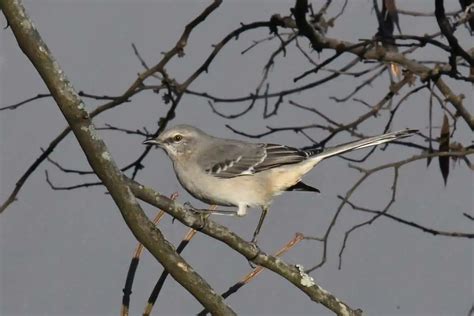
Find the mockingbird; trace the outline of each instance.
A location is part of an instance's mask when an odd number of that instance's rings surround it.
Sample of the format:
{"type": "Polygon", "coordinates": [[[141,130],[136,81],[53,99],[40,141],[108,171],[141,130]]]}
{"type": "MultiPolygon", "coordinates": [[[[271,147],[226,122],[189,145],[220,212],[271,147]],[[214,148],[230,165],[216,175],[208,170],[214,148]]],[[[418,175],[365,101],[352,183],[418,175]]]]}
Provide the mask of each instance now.
{"type": "Polygon", "coordinates": [[[180,183],[192,196],[206,203],[224,206],[235,206],[239,209],[230,214],[240,216],[246,215],[248,207],[262,207],[262,212],[251,242],[255,242],[273,198],[285,191],[297,190],[319,192],[319,190],[303,183],[300,179],[323,159],[353,150],[360,149],[381,144],[412,135],[416,130],[404,130],[385,134],[356,141],[325,149],[318,149],[302,150],[278,144],[252,143],[237,140],[218,138],[207,134],[197,128],[187,125],[178,125],[164,131],[157,138],[144,141],[145,145],[156,145],[163,148],[172,161],[175,172],[180,183]]]}

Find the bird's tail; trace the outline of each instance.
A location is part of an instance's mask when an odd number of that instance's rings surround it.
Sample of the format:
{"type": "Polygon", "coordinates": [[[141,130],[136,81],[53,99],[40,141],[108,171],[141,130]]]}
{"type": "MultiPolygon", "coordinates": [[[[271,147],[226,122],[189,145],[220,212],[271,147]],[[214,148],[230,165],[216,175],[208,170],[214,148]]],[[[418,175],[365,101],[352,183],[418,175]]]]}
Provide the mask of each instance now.
{"type": "Polygon", "coordinates": [[[413,129],[404,130],[393,132],[356,141],[328,148],[323,151],[318,153],[309,151],[307,152],[311,155],[314,155],[314,158],[318,158],[319,161],[329,157],[341,154],[347,152],[364,148],[374,146],[393,141],[394,140],[403,138],[408,137],[417,132],[417,130],[413,129]]]}

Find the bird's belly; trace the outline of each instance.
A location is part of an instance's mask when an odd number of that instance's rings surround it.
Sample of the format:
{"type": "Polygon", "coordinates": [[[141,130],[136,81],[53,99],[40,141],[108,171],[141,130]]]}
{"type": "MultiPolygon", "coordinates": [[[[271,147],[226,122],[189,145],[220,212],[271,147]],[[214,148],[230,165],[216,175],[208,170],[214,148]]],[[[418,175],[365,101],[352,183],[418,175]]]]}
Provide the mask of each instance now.
{"type": "Polygon", "coordinates": [[[271,200],[273,196],[269,193],[265,181],[252,175],[232,178],[218,178],[205,173],[190,177],[187,173],[181,174],[177,173],[178,179],[182,186],[194,197],[206,203],[224,206],[236,206],[244,204],[251,206],[260,206],[267,205],[271,200]]]}

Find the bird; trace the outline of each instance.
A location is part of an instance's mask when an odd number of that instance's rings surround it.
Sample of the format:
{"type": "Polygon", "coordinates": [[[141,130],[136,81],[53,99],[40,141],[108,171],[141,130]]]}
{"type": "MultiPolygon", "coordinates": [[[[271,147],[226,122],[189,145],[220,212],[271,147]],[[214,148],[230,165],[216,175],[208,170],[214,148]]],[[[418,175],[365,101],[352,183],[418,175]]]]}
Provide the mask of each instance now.
{"type": "MultiPolygon", "coordinates": [[[[252,243],[256,244],[259,233],[273,199],[284,192],[296,190],[315,192],[319,190],[302,182],[302,177],[324,159],[351,151],[382,144],[413,135],[418,130],[408,129],[367,138],[324,149],[319,148],[303,150],[284,145],[267,143],[255,143],[232,139],[228,139],[212,136],[197,128],[189,125],[177,125],[165,130],[155,138],[145,140],[143,144],[158,147],[164,150],[172,162],[175,173],[179,182],[183,188],[195,198],[205,203],[215,205],[237,207],[237,211],[213,211],[213,213],[230,214],[241,217],[246,215],[249,207],[260,207],[262,211],[258,224],[253,234],[252,243]]],[[[191,208],[197,210],[188,203],[191,208]]]]}

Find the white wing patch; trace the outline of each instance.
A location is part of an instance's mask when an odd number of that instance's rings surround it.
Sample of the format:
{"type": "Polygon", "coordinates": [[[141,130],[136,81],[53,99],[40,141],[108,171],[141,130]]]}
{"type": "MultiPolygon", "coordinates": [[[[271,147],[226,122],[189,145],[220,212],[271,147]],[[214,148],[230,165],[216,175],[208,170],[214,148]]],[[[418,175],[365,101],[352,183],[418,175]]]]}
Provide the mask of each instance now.
{"type": "Polygon", "coordinates": [[[265,148],[264,153],[260,160],[258,161],[247,169],[240,173],[240,175],[250,175],[255,173],[255,167],[256,167],[260,164],[264,162],[267,156],[267,152],[265,148]]]}
{"type": "Polygon", "coordinates": [[[255,173],[255,171],[254,167],[250,167],[250,168],[238,174],[239,175],[250,175],[255,173]]]}
{"type": "Polygon", "coordinates": [[[206,172],[209,174],[216,174],[216,175],[222,172],[227,170],[227,169],[231,168],[236,164],[242,159],[242,156],[238,156],[235,160],[227,160],[223,162],[215,164],[212,168],[206,169],[206,172]]]}

